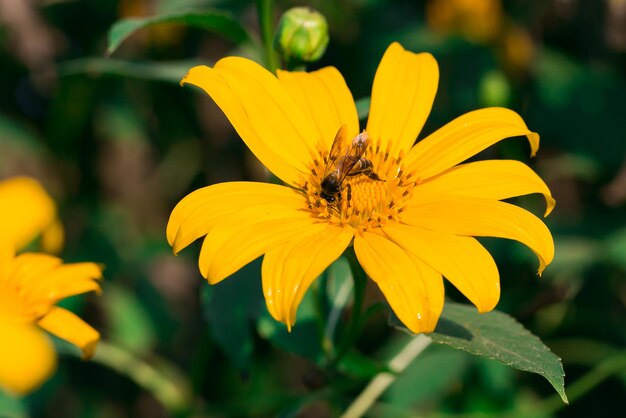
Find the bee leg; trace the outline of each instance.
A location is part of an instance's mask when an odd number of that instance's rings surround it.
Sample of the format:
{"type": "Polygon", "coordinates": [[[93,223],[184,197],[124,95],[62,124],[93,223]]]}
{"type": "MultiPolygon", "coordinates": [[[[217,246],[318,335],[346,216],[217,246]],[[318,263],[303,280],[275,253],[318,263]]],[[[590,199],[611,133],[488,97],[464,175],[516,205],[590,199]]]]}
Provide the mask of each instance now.
{"type": "Polygon", "coordinates": [[[369,178],[376,181],[383,181],[372,169],[372,167],[367,167],[367,168],[361,171],[360,170],[360,174],[364,174],[365,175],[369,178]]]}
{"type": "Polygon", "coordinates": [[[377,181],[382,181],[378,175],[374,172],[370,170],[364,173],[365,174],[371,179],[377,181]]]}
{"type": "Polygon", "coordinates": [[[351,203],[352,193],[351,186],[349,183],[346,185],[347,189],[347,204],[348,208],[351,207],[351,203]]]}

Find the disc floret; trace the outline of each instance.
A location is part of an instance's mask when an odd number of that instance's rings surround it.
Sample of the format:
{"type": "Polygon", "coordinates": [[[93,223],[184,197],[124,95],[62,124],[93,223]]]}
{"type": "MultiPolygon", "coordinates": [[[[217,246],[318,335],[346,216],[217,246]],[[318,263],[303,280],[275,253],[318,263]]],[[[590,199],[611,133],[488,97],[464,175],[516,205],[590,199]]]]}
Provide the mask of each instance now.
{"type": "Polygon", "coordinates": [[[402,155],[392,156],[389,149],[381,149],[381,141],[379,140],[371,145],[364,156],[372,162],[376,174],[380,180],[375,180],[364,174],[359,174],[352,176],[347,176],[342,183],[341,190],[336,202],[329,202],[321,196],[321,185],[323,178],[323,169],[326,163],[328,151],[320,150],[319,156],[313,160],[310,166],[311,173],[303,188],[306,194],[308,207],[317,218],[323,219],[332,224],[341,225],[349,225],[360,231],[370,231],[387,223],[400,221],[406,202],[412,194],[415,186],[419,183],[414,173],[406,173],[402,164],[402,155]]]}

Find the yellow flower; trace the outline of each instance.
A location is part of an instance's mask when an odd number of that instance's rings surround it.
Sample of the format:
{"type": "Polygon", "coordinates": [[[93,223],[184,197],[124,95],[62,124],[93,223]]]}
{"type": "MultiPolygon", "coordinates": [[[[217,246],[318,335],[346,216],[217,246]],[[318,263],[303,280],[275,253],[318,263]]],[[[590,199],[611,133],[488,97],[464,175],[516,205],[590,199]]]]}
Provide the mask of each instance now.
{"type": "Polygon", "coordinates": [[[518,113],[502,108],[487,108],[465,114],[413,145],[432,107],[439,76],[437,63],[429,53],[413,54],[394,42],[386,51],[375,76],[366,131],[372,141],[364,156],[372,162],[379,181],[362,174],[345,178],[339,200],[331,205],[320,194],[325,162],[337,130],[345,124],[350,138],[360,133],[355,103],[340,73],[333,66],[309,73],[279,71],[277,78],[251,60],[235,57],[222,59],[212,68],[201,66],[192,68],[182,82],[199,86],[219,105],[246,144],[268,169],[285,182],[287,186],[249,182],[228,182],[202,188],[185,197],[173,210],[167,228],[167,238],[176,253],[206,234],[199,257],[200,272],[214,285],[263,254],[262,279],[267,308],[274,318],[292,327],[300,301],[312,282],[353,243],[357,258],[369,277],[376,282],[399,319],[413,332],[432,332],[444,305],[443,275],[483,312],[494,309],[500,294],[499,273],[492,257],[474,236],[491,236],[516,240],[528,246],[539,257],[540,272],[553,260],[554,246],[550,231],[536,216],[521,208],[499,200],[532,193],[542,193],[547,201],[546,216],[555,204],[545,183],[527,165],[511,160],[460,163],[506,137],[527,135],[534,155],[539,145],[539,136],[528,129],[518,113]]]}
{"type": "Polygon", "coordinates": [[[0,229],[3,240],[13,242],[16,248],[23,248],[37,236],[42,235],[41,247],[46,251],[56,253],[61,249],[63,241],[63,229],[56,216],[56,207],[53,201],[40,184],[36,180],[26,177],[15,177],[0,182],[0,229]]]}
{"type": "Polygon", "coordinates": [[[51,342],[42,329],[47,331],[79,347],[86,359],[91,356],[99,339],[99,333],[70,311],[54,306],[59,301],[67,297],[91,291],[99,292],[100,288],[96,280],[101,277],[101,269],[94,263],[63,264],[59,258],[39,253],[26,253],[15,256],[12,244],[2,241],[0,245],[0,337],[3,341],[0,345],[0,387],[14,394],[25,394],[35,389],[51,375],[56,365],[56,355],[51,342]]]}
{"type": "Polygon", "coordinates": [[[501,31],[504,18],[504,14],[501,0],[432,0],[426,4],[426,20],[430,28],[445,33],[456,33],[465,37],[470,40],[481,43],[495,41],[501,31]]]}

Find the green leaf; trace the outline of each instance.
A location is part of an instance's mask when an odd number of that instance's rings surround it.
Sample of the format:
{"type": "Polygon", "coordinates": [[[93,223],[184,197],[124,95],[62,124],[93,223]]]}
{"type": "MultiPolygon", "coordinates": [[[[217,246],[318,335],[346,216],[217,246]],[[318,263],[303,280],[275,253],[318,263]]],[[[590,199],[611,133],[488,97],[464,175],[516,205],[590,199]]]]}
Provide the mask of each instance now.
{"type": "Polygon", "coordinates": [[[148,313],[144,307],[137,298],[126,289],[112,284],[108,284],[103,295],[104,301],[103,305],[106,310],[109,322],[109,339],[114,342],[134,353],[146,353],[151,349],[156,339],[156,335],[154,326],[148,313]]]}
{"type": "Polygon", "coordinates": [[[97,58],[86,58],[67,61],[59,64],[59,76],[64,77],[81,74],[96,76],[101,74],[134,78],[153,81],[160,81],[170,83],[179,84],[181,80],[191,67],[201,64],[207,64],[209,63],[192,60],[165,62],[134,62],[124,60],[97,58]]]}
{"type": "Polygon", "coordinates": [[[535,336],[527,330],[513,318],[506,314],[497,311],[481,314],[472,306],[447,302],[435,331],[429,335],[435,343],[447,345],[473,354],[495,360],[520,370],[539,374],[548,380],[560,396],[564,403],[568,403],[564,388],[564,373],[561,361],[556,355],[535,336]]]}
{"type": "Polygon", "coordinates": [[[384,364],[367,356],[366,356],[355,350],[351,350],[343,357],[337,366],[339,370],[349,376],[365,380],[369,380],[375,377],[377,374],[385,372],[390,372],[389,368],[384,364]]]}
{"type": "Polygon", "coordinates": [[[145,18],[135,18],[122,20],[115,23],[108,32],[108,47],[106,53],[107,56],[115,52],[122,43],[135,32],[141,29],[158,24],[167,23],[174,23],[213,31],[222,35],[236,43],[240,43],[251,38],[246,30],[230,15],[221,11],[211,10],[203,11],[189,11],[158,15],[145,18]]]}
{"type": "Polygon", "coordinates": [[[313,292],[309,290],[305,295],[297,311],[296,323],[292,328],[291,332],[288,332],[286,325],[275,320],[265,308],[257,323],[257,330],[260,336],[269,341],[277,347],[283,350],[303,356],[313,361],[317,361],[320,357],[322,352],[320,344],[319,331],[319,327],[317,321],[314,297],[313,292]]]}
{"type": "Polygon", "coordinates": [[[222,348],[224,352],[233,362],[238,369],[243,370],[249,368],[254,347],[254,338],[252,326],[260,311],[265,309],[263,305],[263,295],[261,287],[261,260],[257,259],[244,267],[224,281],[210,287],[206,286],[203,290],[203,310],[213,336],[218,345],[222,348]]]}

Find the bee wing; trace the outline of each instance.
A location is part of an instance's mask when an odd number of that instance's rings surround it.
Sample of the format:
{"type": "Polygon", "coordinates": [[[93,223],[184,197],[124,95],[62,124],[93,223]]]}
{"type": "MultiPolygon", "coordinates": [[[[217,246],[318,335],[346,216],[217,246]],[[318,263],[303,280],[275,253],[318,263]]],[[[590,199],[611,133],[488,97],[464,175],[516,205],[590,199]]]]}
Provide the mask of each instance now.
{"type": "Polygon", "coordinates": [[[347,125],[343,124],[338,130],[333,141],[326,165],[324,173],[324,177],[325,177],[332,172],[338,170],[338,165],[341,164],[343,158],[345,154],[346,147],[347,141],[347,125]]]}
{"type": "Polygon", "coordinates": [[[342,182],[361,158],[365,152],[369,143],[369,137],[365,131],[364,132],[356,136],[352,141],[350,145],[347,149],[344,156],[340,160],[340,161],[337,165],[338,180],[342,182]]]}

